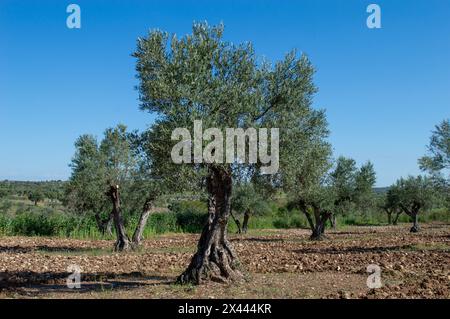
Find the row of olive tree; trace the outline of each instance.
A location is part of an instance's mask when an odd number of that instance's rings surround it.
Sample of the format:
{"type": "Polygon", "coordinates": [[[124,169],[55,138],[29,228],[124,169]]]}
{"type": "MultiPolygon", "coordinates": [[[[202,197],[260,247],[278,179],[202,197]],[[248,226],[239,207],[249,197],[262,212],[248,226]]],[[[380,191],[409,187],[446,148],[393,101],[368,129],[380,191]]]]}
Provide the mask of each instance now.
{"type": "MultiPolygon", "coordinates": [[[[192,34],[179,38],[158,30],[151,31],[147,37],[139,38],[135,54],[141,109],[156,115],[155,123],[142,134],[128,133],[123,126],[107,130],[101,143],[91,136],[82,136],[76,143],[77,151],[72,163],[72,174],[68,194],[73,207],[81,211],[91,210],[96,216],[102,230],[109,220],[113,219],[117,235],[116,250],[130,248],[130,242],[123,226],[122,203],[139,203],[143,207],[140,222],[135,234],[143,230],[152,200],[166,189],[171,192],[206,191],[208,219],[200,236],[196,252],[187,268],[178,278],[179,283],[200,283],[207,280],[231,281],[243,278],[238,258],[227,236],[227,224],[233,208],[245,211],[242,230],[246,229],[249,219],[260,199],[282,190],[288,194],[293,204],[306,215],[312,231],[312,239],[323,238],[326,221],[347,210],[350,205],[362,205],[370,194],[375,181],[375,174],[371,162],[357,168],[354,160],[340,157],[334,163],[331,158],[331,147],[327,140],[329,133],[324,111],[312,108],[312,99],[317,90],[313,82],[314,69],[307,57],[291,52],[275,64],[260,60],[255,54],[251,43],[236,45],[222,40],[223,26],[211,27],[204,23],[194,24],[192,34]],[[215,134],[211,134],[208,140],[201,140],[203,155],[215,159],[211,164],[196,160],[193,164],[175,164],[171,157],[173,131],[178,128],[186,128],[194,137],[193,126],[194,120],[201,120],[204,127],[217,129],[222,132],[227,128],[268,128],[279,128],[279,171],[265,176],[261,171],[262,162],[237,161],[223,164],[217,149],[221,142],[215,134]],[[109,207],[112,212],[106,216],[101,215],[109,207]]],[[[188,158],[197,158],[195,149],[189,149],[188,158]]]]}

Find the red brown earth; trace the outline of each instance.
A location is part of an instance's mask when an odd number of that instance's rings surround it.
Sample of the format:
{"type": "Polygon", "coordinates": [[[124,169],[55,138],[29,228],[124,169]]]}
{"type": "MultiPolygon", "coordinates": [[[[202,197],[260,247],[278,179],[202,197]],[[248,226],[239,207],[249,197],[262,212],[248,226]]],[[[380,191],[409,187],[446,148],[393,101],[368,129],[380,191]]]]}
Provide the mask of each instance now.
{"type": "Polygon", "coordinates": [[[304,229],[292,230],[269,230],[253,231],[246,235],[229,235],[246,273],[246,281],[232,285],[211,283],[200,286],[181,286],[173,283],[176,278],[188,264],[196,246],[199,234],[171,234],[149,238],[144,241],[142,249],[136,252],[122,253],[112,253],[113,242],[104,240],[85,240],[33,237],[0,237],[0,298],[450,298],[450,228],[448,224],[434,224],[422,225],[422,232],[415,234],[409,233],[410,224],[396,226],[370,227],[351,227],[338,231],[328,231],[326,240],[318,242],[308,241],[309,231],[304,229]],[[81,289],[69,289],[65,283],[69,273],[66,268],[71,264],[80,265],[82,273],[81,289]],[[369,290],[366,283],[369,274],[366,269],[369,264],[380,265],[382,288],[369,290]]]}

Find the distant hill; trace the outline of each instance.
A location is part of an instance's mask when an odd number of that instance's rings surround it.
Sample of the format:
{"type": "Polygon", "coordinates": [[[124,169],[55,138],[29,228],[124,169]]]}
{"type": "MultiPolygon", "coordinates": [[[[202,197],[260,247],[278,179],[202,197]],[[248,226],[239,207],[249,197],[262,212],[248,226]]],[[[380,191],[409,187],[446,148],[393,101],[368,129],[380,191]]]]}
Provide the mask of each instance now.
{"type": "Polygon", "coordinates": [[[389,187],[374,187],[373,190],[375,193],[380,194],[386,193],[388,191],[389,187]]]}

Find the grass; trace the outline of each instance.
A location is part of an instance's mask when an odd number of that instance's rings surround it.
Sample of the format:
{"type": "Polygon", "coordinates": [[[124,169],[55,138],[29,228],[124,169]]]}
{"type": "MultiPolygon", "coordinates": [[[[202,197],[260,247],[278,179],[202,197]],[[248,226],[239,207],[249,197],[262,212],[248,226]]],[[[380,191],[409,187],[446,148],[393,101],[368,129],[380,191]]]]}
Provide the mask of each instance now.
{"type": "MultiPolygon", "coordinates": [[[[84,216],[72,214],[65,211],[61,204],[44,202],[36,206],[28,200],[21,198],[3,198],[0,202],[0,236],[46,236],[81,239],[105,239],[112,240],[115,236],[105,235],[99,232],[94,218],[91,213],[84,216]]],[[[206,221],[205,203],[195,201],[182,205],[174,206],[173,211],[152,213],[142,234],[147,238],[154,237],[161,234],[176,233],[200,233],[206,221]]],[[[274,206],[271,212],[265,215],[251,215],[249,222],[249,228],[250,234],[263,234],[265,229],[295,229],[302,228],[309,229],[306,217],[298,211],[289,211],[283,207],[279,208],[274,206]]],[[[356,212],[339,215],[337,219],[338,229],[342,230],[347,226],[376,226],[387,225],[387,215],[381,212],[368,211],[364,213],[356,212]]],[[[438,221],[450,223],[450,213],[444,209],[436,209],[420,215],[419,222],[425,222],[438,221]]],[[[126,227],[129,236],[133,233],[138,220],[139,214],[130,214],[124,211],[124,218],[127,222],[126,227]]],[[[231,217],[227,226],[230,233],[236,233],[238,228],[231,217]]],[[[399,219],[399,223],[411,223],[410,218],[403,213],[399,219]]],[[[237,216],[242,221],[242,216],[237,216]]]]}

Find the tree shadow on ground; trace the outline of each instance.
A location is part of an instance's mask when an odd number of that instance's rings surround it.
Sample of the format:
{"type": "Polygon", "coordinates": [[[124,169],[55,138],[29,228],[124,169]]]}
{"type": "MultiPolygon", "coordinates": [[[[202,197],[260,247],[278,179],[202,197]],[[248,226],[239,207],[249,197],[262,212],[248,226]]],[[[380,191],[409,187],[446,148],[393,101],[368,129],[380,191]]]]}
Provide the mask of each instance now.
{"type": "Polygon", "coordinates": [[[300,248],[292,251],[299,254],[352,254],[375,253],[379,253],[391,251],[398,251],[410,249],[410,245],[399,245],[397,246],[383,246],[363,247],[359,246],[343,247],[322,247],[316,248],[312,247],[308,248],[300,248]]]}
{"type": "Polygon", "coordinates": [[[378,232],[374,230],[370,231],[343,231],[333,230],[329,230],[329,232],[328,233],[333,235],[334,236],[339,236],[358,235],[364,235],[373,234],[377,234],[378,232]]]}
{"type": "Polygon", "coordinates": [[[112,252],[112,248],[108,249],[108,248],[83,247],[61,246],[54,246],[42,245],[26,247],[15,245],[17,246],[0,246],[0,253],[29,253],[37,251],[41,252],[58,253],[58,252],[63,253],[83,253],[94,252],[99,251],[112,252]]]}
{"type": "Polygon", "coordinates": [[[286,240],[282,238],[265,238],[247,237],[241,237],[239,238],[233,238],[229,240],[232,242],[243,242],[247,241],[252,242],[283,242],[286,240]]]}
{"type": "Polygon", "coordinates": [[[28,271],[19,271],[17,272],[0,272],[0,291],[7,291],[25,295],[34,296],[51,293],[78,293],[101,292],[122,289],[127,290],[144,286],[170,285],[176,282],[174,277],[154,275],[146,275],[140,272],[122,273],[110,273],[106,272],[92,273],[81,273],[80,288],[74,288],[72,289],[67,286],[67,278],[73,273],[65,272],[46,272],[40,273],[28,271]]]}

